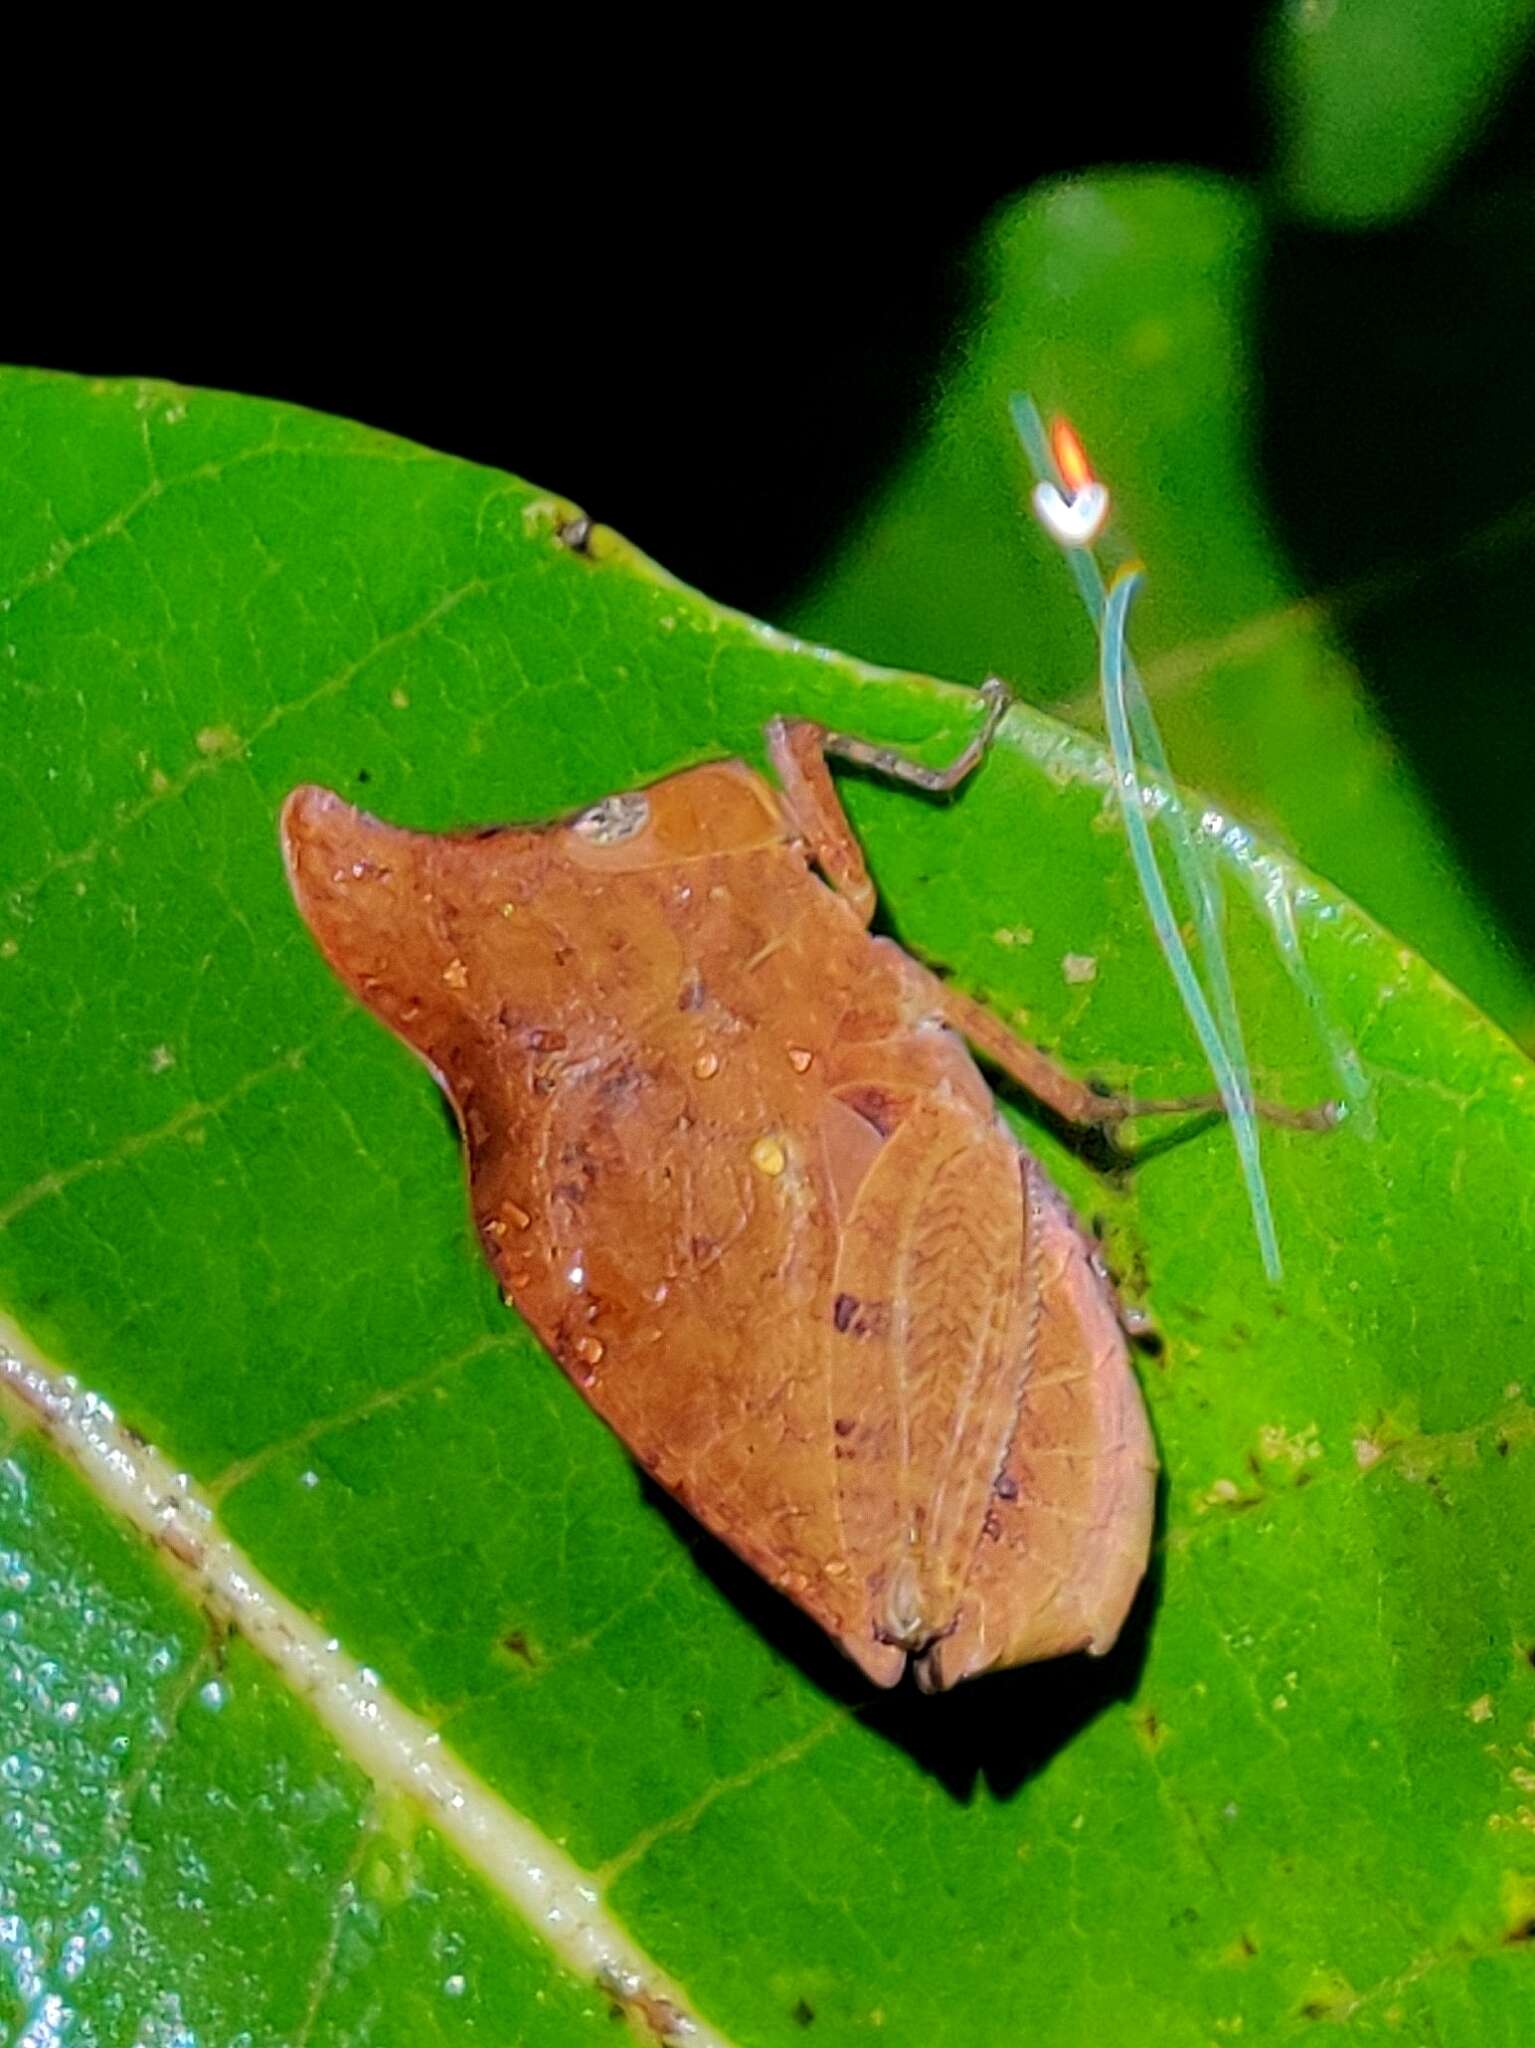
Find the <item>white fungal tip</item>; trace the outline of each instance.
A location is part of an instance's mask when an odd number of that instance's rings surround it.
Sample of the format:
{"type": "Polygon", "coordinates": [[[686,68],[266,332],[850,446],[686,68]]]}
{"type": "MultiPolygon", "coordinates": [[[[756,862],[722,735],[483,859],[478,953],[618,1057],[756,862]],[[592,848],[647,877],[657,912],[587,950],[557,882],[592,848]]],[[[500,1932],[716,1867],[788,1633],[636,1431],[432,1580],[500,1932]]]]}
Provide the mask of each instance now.
{"type": "Polygon", "coordinates": [[[1094,479],[1086,481],[1068,499],[1052,481],[1044,480],[1037,484],[1032,494],[1032,507],[1039,522],[1059,545],[1070,550],[1090,547],[1105,527],[1110,512],[1110,496],[1106,486],[1094,479]]]}

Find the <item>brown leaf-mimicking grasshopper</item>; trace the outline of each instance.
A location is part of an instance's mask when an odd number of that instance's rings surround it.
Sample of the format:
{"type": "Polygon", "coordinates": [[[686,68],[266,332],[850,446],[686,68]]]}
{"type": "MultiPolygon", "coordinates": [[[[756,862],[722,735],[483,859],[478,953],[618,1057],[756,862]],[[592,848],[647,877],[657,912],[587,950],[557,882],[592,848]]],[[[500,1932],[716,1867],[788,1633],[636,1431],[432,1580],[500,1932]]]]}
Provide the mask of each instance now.
{"type": "Polygon", "coordinates": [[[1007,697],[989,683],[984,731],[942,772],[801,722],[774,721],[766,735],[779,789],[737,759],[695,767],[549,824],[449,836],[394,829],[313,786],[293,791],[282,815],[283,846],[298,905],[334,971],[437,1075],[464,1132],[475,1222],[506,1295],[642,1466],[701,1522],[814,1618],[877,1685],[894,1685],[909,1659],[929,1691],[994,1668],[1113,1644],[1146,1566],[1156,1459],[1110,1286],[1062,1196],[1004,1124],[965,1042],[1067,1120],[1103,1124],[1127,1107],[1072,1079],[888,939],[870,934],[875,891],[825,765],[830,752],[933,791],[953,788],[981,758],[1007,697]]]}

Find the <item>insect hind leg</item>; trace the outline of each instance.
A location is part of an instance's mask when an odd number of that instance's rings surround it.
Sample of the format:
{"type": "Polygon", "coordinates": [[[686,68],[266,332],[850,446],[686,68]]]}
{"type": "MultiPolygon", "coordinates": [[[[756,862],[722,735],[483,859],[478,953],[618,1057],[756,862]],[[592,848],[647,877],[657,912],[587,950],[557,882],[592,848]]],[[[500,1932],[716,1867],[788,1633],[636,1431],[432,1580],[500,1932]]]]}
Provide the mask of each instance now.
{"type": "MultiPolygon", "coordinates": [[[[1145,1099],[1104,1090],[1067,1072],[1046,1052],[1026,1041],[983,1005],[914,962],[936,1014],[979,1053],[1064,1123],[1081,1129],[1102,1131],[1115,1156],[1110,1163],[1129,1164],[1138,1156],[1135,1149],[1118,1145],[1117,1128],[1135,1117],[1210,1114],[1219,1117],[1226,1113],[1221,1095],[1209,1092],[1185,1097],[1145,1099]]],[[[1318,1130],[1332,1129],[1342,1120],[1341,1106],[1332,1101],[1300,1109],[1257,1099],[1252,1106],[1259,1119],[1282,1128],[1318,1130]]]]}

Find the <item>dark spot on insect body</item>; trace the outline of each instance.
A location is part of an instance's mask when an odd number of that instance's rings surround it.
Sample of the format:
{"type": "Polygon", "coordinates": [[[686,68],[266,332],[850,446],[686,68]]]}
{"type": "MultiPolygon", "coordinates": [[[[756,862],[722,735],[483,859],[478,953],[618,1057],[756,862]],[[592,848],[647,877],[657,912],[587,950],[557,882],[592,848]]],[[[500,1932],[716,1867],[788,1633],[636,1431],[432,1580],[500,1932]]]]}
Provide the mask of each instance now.
{"type": "Polygon", "coordinates": [[[1504,1945],[1519,1945],[1535,1942],[1535,1918],[1529,1918],[1520,1922],[1506,1932],[1503,1938],[1504,1945]]]}
{"type": "Polygon", "coordinates": [[[371,772],[365,768],[361,768],[356,773],[356,781],[361,784],[368,784],[371,780],[371,772]]]}
{"type": "Polygon", "coordinates": [[[997,1497],[1008,1502],[1015,1502],[1019,1497],[1020,1488],[1017,1479],[1010,1474],[1004,1473],[995,1482],[994,1491],[997,1497]]]}
{"type": "Polygon", "coordinates": [[[1498,1456],[1504,1458],[1508,1457],[1510,1453],[1510,1443],[1507,1437],[1500,1437],[1496,1443],[1496,1451],[1498,1456]]]}
{"type": "Polygon", "coordinates": [[[520,1630],[513,1630],[501,1638],[501,1649],[533,1669],[539,1661],[533,1650],[525,1633],[520,1630]]]}
{"type": "Polygon", "coordinates": [[[839,1293],[833,1305],[833,1322],[839,1333],[857,1338],[879,1338],[888,1334],[891,1318],[890,1303],[882,1301],[864,1301],[850,1294],[839,1293]]]}
{"type": "Polygon", "coordinates": [[[897,1121],[896,1104],[887,1091],[875,1086],[859,1086],[841,1091],[841,1100],[882,1136],[888,1135],[897,1121]]]}
{"type": "Polygon", "coordinates": [[[800,1998],[792,2009],[792,2016],[796,2023],[802,2027],[809,2027],[815,2021],[815,2012],[805,1999],[800,1998]]]}
{"type": "Polygon", "coordinates": [[[593,523],[589,515],[581,514],[564,521],[555,529],[555,537],[558,543],[569,551],[579,556],[588,557],[591,551],[590,545],[593,528],[593,523]]]}
{"type": "MultiPolygon", "coordinates": [[[[1166,1352],[1166,1342],[1160,1332],[1147,1321],[1132,1327],[1127,1327],[1127,1334],[1138,1351],[1154,1361],[1162,1361],[1166,1352]]],[[[1140,1312],[1132,1312],[1138,1319],[1140,1312]]]]}
{"type": "Polygon", "coordinates": [[[856,1425],[852,1418],[836,1418],[834,1422],[834,1432],[840,1438],[845,1438],[853,1433],[856,1425]]]}

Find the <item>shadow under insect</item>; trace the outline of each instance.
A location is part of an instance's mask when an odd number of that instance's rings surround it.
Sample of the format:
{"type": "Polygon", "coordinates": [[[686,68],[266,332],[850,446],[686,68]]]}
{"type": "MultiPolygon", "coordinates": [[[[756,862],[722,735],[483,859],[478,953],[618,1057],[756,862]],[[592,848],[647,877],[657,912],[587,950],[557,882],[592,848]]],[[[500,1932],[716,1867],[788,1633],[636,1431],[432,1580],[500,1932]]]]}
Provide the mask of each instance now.
{"type": "Polygon", "coordinates": [[[910,1675],[890,1692],[873,1687],[812,1620],[701,1527],[657,1485],[641,1476],[642,1495],[687,1547],[698,1570],[784,1662],[873,1734],[906,1754],[959,1804],[970,1804],[982,1782],[994,1799],[1012,1799],[1106,1710],[1136,1697],[1162,1592],[1161,1534],[1165,1524],[1165,1474],[1158,1480],[1155,1541],[1151,1563],[1116,1643],[1102,1658],[1081,1654],[987,1674],[939,1694],[922,1693],[910,1675]]]}

